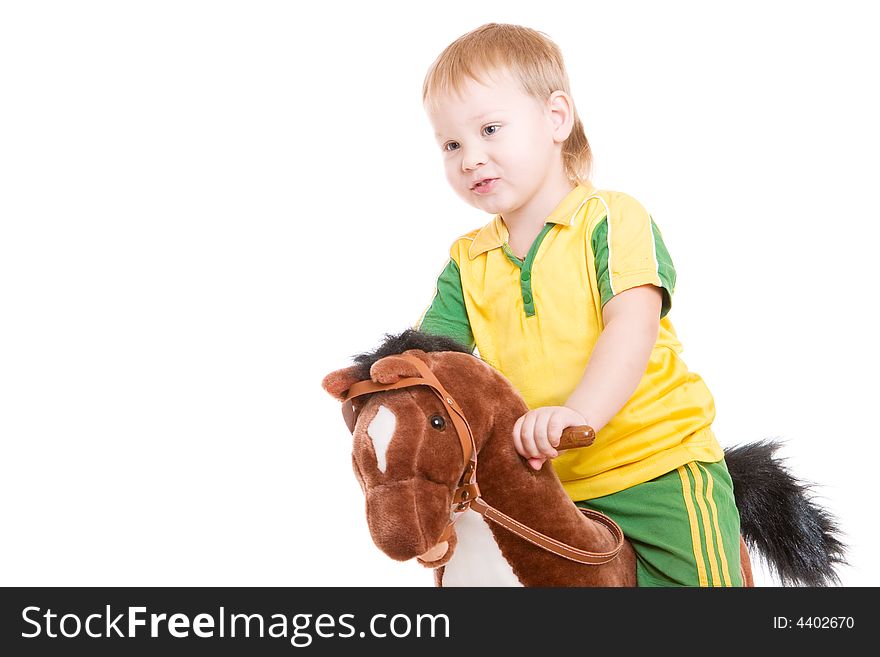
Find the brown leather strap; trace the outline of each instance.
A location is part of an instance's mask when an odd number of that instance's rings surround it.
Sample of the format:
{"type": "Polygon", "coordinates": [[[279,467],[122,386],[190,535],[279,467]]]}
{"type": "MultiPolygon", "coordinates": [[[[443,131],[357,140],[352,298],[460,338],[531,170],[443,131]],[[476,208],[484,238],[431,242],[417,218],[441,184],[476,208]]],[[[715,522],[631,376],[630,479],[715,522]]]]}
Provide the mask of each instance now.
{"type": "Polygon", "coordinates": [[[615,558],[623,546],[624,536],[619,526],[608,517],[600,513],[578,507],[579,511],[588,518],[599,522],[609,530],[615,540],[615,546],[611,551],[595,553],[573,547],[538,532],[513,519],[485,503],[481,497],[470,502],[469,508],[475,511],[481,515],[539,547],[570,560],[587,565],[598,565],[606,563],[615,558]]]}
{"type": "Polygon", "coordinates": [[[475,442],[469,425],[460,406],[445,389],[427,365],[420,359],[411,355],[404,355],[416,368],[444,405],[457,431],[462,449],[465,471],[460,480],[460,485],[468,481],[473,482],[476,471],[477,456],[475,442]],[[473,464],[468,473],[468,463],[473,464]]]}
{"type": "Polygon", "coordinates": [[[413,378],[404,378],[393,384],[383,384],[374,382],[370,380],[361,381],[352,385],[347,392],[347,396],[343,401],[342,407],[343,415],[350,432],[354,431],[356,418],[353,411],[353,405],[351,400],[355,397],[365,394],[384,391],[399,388],[409,387],[415,385],[426,384],[421,378],[415,377],[413,378]]]}
{"type": "MultiPolygon", "coordinates": [[[[383,384],[370,381],[363,381],[353,384],[349,389],[343,402],[343,413],[348,423],[349,417],[354,418],[350,400],[354,397],[369,393],[422,385],[428,386],[443,404],[454,425],[461,445],[464,464],[477,462],[475,445],[471,431],[461,408],[440,383],[424,362],[414,356],[402,354],[402,357],[408,360],[415,366],[422,376],[405,378],[390,384],[383,384]]],[[[471,475],[475,474],[475,466],[471,471],[471,475]]],[[[353,431],[353,421],[349,428],[353,431]]],[[[464,475],[460,483],[465,483],[464,475]]]]}

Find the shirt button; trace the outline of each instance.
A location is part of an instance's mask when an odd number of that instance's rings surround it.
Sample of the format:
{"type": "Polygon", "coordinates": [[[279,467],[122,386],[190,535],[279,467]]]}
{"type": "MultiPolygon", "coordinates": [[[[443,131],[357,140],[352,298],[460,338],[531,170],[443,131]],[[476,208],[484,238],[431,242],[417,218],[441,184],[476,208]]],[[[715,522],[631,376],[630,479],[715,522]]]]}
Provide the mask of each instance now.
{"type": "Polygon", "coordinates": [[[532,302],[532,298],[529,294],[525,294],[523,297],[523,300],[525,304],[529,304],[532,302]]]}
{"type": "Polygon", "coordinates": [[[522,272],[521,279],[524,281],[528,281],[530,278],[530,272],[527,270],[522,272]]]}

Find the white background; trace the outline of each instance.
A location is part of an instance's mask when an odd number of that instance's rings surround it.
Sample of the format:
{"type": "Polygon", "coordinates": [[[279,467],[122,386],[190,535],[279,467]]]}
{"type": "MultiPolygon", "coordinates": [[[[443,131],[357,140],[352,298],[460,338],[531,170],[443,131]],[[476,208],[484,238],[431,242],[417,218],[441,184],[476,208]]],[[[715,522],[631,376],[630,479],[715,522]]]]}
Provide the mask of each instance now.
{"type": "Polygon", "coordinates": [[[339,405],[319,387],[323,376],[415,322],[428,303],[453,239],[489,220],[452,194],[420,100],[422,77],[432,61],[452,39],[488,21],[519,23],[544,31],[561,46],[595,158],[595,185],[632,194],[649,209],[662,232],[679,274],[671,319],[684,346],[683,359],[706,380],[716,399],[715,431],[723,445],[780,437],[792,471],[817,485],[818,500],[837,515],[851,545],[851,567],[840,570],[844,585],[880,585],[877,551],[877,315],[873,301],[878,228],[877,38],[866,3],[759,3],[505,2],[434,3],[154,2],[7,3],[0,10],[0,430],[2,438],[0,584],[14,585],[432,585],[430,571],[387,559],[370,541],[339,405]]]}

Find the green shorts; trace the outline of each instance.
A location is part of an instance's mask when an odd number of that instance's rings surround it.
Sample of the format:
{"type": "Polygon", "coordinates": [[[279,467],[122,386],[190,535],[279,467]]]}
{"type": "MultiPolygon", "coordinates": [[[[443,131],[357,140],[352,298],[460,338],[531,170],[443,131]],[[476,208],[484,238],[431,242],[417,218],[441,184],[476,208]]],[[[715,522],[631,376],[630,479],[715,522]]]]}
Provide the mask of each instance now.
{"type": "Polygon", "coordinates": [[[617,522],[637,553],[637,586],[742,586],[740,567],[740,521],[734,499],[732,482],[723,459],[715,463],[691,462],[659,477],[606,496],[578,502],[578,506],[602,512],[617,522]]]}

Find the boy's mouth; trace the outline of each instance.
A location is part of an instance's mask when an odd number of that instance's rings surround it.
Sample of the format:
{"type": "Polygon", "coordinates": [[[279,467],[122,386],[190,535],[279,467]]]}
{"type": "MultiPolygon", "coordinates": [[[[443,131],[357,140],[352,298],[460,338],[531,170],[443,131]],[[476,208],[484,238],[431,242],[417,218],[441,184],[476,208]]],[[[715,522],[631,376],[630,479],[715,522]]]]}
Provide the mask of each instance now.
{"type": "Polygon", "coordinates": [[[498,178],[486,178],[476,183],[470,190],[480,193],[487,193],[492,190],[495,185],[498,178]]]}

